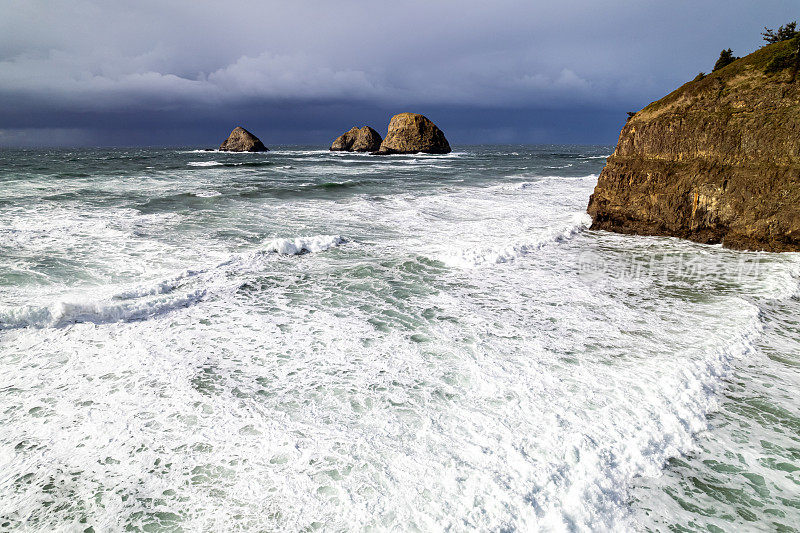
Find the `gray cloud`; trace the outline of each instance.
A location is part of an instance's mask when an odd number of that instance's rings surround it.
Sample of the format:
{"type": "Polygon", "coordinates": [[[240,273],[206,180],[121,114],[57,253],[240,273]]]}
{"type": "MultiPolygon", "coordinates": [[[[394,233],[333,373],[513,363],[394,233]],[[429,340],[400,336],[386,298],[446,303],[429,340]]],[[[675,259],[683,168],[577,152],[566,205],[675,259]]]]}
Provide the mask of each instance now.
{"type": "MultiPolygon", "coordinates": [[[[441,108],[527,110],[534,121],[538,111],[593,112],[634,109],[664,94],[701,70],[709,70],[719,50],[729,46],[742,55],[757,46],[762,25],[779,25],[791,19],[795,1],[729,2],[718,0],[686,2],[565,0],[557,4],[503,0],[492,2],[455,1],[355,2],[260,2],[245,0],[231,4],[179,0],[167,3],[148,0],[134,2],[7,0],[0,22],[0,130],[109,128],[107,117],[121,111],[147,113],[180,123],[195,124],[199,117],[222,121],[224,115],[264,106],[317,106],[318,113],[336,115],[344,109],[441,108]]],[[[508,132],[519,126],[493,122],[489,113],[484,129],[508,132]]]]}

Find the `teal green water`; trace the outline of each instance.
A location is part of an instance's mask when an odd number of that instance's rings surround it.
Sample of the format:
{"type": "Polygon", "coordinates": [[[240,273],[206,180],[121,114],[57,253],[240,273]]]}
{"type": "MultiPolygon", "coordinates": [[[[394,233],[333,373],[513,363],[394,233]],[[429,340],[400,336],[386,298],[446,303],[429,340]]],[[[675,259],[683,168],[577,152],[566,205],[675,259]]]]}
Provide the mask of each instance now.
{"type": "Polygon", "coordinates": [[[738,252],[671,239],[629,236],[590,231],[585,208],[610,146],[484,146],[459,148],[449,156],[370,156],[288,146],[262,155],[160,149],[1,151],[0,156],[0,437],[0,529],[42,531],[149,531],[292,530],[795,531],[800,520],[800,432],[798,328],[798,255],[738,252]]]}

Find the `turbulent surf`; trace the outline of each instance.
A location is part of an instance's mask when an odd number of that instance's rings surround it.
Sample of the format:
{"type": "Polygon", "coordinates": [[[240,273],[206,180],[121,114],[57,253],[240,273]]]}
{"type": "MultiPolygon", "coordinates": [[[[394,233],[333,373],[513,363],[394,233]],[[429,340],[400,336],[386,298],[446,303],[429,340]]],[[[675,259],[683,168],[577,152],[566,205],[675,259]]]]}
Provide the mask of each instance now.
{"type": "Polygon", "coordinates": [[[252,155],[170,149],[0,151],[0,500],[0,529],[176,531],[281,530],[537,530],[706,531],[753,529],[794,531],[800,521],[800,405],[798,255],[731,251],[669,238],[627,236],[591,231],[586,206],[609,146],[461,147],[446,155],[371,156],[286,147],[252,155]]]}

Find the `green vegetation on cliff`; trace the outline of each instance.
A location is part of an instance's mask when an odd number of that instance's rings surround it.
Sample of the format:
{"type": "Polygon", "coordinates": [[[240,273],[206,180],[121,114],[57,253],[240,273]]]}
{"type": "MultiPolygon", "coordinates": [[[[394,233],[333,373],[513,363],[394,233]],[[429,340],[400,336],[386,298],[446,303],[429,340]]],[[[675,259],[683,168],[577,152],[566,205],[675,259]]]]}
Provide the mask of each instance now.
{"type": "Polygon", "coordinates": [[[722,50],[719,57],[714,66],[712,72],[723,68],[733,62],[739,58],[733,55],[732,49],[728,48],[727,50],[722,50]]]}
{"type": "Polygon", "coordinates": [[[765,32],[762,33],[763,38],[766,42],[771,44],[791,39],[798,35],[796,28],[798,22],[794,21],[792,22],[780,27],[776,30],[765,27],[765,32]]]}
{"type": "Polygon", "coordinates": [[[698,76],[693,80],[685,84],[663,98],[646,106],[643,111],[652,112],[671,104],[681,98],[688,98],[708,91],[714,88],[719,88],[723,91],[736,88],[736,79],[744,76],[751,78],[764,75],[782,76],[782,81],[790,83],[796,80],[796,60],[800,43],[800,35],[791,39],[766,46],[742,58],[738,58],[725,66],[702,77],[698,76]]]}

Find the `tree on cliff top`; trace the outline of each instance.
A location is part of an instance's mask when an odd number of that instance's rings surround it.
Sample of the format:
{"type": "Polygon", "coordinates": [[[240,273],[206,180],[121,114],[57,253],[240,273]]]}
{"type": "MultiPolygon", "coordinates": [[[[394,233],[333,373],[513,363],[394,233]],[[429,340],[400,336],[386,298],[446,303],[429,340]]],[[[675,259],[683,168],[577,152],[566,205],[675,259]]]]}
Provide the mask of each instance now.
{"type": "Polygon", "coordinates": [[[712,72],[720,69],[728,65],[733,62],[740,58],[733,56],[732,49],[729,49],[721,51],[719,59],[716,62],[713,68],[712,72]]]}
{"type": "Polygon", "coordinates": [[[794,21],[783,26],[780,26],[777,31],[769,28],[765,27],[765,32],[762,33],[763,39],[769,44],[775,43],[792,39],[794,37],[800,32],[796,31],[797,23],[798,22],[794,21]]]}

